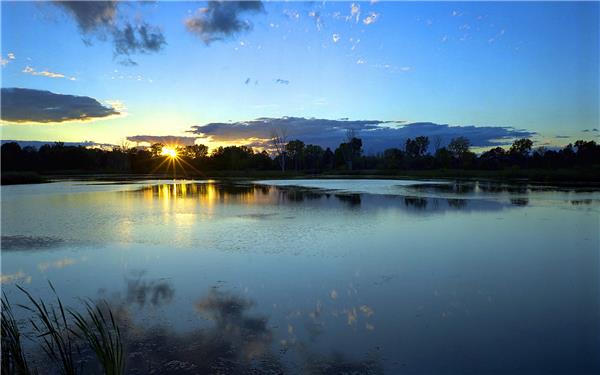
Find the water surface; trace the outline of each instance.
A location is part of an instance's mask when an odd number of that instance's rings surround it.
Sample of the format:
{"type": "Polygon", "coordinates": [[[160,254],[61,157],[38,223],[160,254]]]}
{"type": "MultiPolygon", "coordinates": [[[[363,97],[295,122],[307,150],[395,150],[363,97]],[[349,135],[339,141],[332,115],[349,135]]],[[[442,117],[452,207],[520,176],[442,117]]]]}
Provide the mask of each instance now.
{"type": "MultiPolygon", "coordinates": [[[[226,183],[211,181],[150,181],[103,184],[77,181],[2,187],[2,287],[13,304],[25,301],[14,285],[20,284],[38,296],[50,298],[48,279],[66,302],[77,307],[77,297],[105,298],[118,309],[120,319],[127,324],[129,373],[265,373],[510,374],[579,374],[600,372],[599,248],[600,193],[596,191],[485,183],[458,184],[436,181],[344,180],[294,180],[226,183]]],[[[21,319],[26,312],[14,309],[21,319]]]]}

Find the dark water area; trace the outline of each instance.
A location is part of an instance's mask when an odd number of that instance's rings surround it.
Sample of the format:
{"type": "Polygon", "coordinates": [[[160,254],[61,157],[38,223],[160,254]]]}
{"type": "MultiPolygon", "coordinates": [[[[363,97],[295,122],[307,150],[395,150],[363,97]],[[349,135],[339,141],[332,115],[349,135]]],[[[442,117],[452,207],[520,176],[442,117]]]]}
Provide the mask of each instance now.
{"type": "MultiPolygon", "coordinates": [[[[27,302],[16,284],[51,302],[54,297],[46,281],[51,280],[63,302],[77,308],[82,297],[107,300],[121,325],[126,342],[127,374],[150,374],[596,374],[600,372],[600,191],[473,182],[460,184],[425,181],[354,180],[291,180],[244,182],[188,181],[97,184],[76,181],[2,188],[2,288],[13,305],[27,302]]],[[[96,373],[88,353],[82,353],[86,373],[96,373]]],[[[41,366],[45,362],[31,342],[32,362],[41,366]]],[[[15,315],[24,324],[29,312],[14,306],[15,315]]]]}

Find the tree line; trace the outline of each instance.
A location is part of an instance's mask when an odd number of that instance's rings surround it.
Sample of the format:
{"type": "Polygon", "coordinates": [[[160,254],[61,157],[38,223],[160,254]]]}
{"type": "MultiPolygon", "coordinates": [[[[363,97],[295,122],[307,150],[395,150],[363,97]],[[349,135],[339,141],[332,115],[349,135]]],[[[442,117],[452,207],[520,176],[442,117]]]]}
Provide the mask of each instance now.
{"type": "Polygon", "coordinates": [[[579,140],[560,149],[534,148],[531,139],[518,139],[508,148],[496,147],[480,154],[472,153],[470,141],[464,137],[453,138],[447,145],[430,147],[430,139],[426,135],[407,139],[403,145],[372,155],[364,155],[362,140],[349,130],[345,141],[333,150],[312,144],[306,144],[298,139],[287,141],[278,137],[279,146],[274,148],[273,154],[246,146],[236,146],[218,147],[209,153],[208,147],[202,144],[178,147],[175,160],[162,153],[164,144],[156,143],[147,148],[132,148],[117,146],[110,150],[77,146],[66,146],[60,142],[42,146],[38,149],[31,147],[23,147],[12,141],[1,146],[2,171],[33,171],[41,173],[64,171],[134,173],[159,173],[182,172],[191,174],[202,171],[276,170],[315,173],[326,171],[379,170],[471,169],[478,170],[498,170],[510,168],[525,168],[548,169],[581,167],[585,168],[600,164],[600,146],[594,141],[579,140]]]}

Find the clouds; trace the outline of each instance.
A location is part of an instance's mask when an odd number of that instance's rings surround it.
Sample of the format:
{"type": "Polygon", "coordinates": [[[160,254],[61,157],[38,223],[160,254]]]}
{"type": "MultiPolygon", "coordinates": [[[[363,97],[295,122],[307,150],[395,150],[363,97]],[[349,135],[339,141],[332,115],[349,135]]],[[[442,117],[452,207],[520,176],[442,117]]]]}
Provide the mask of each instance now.
{"type": "Polygon", "coordinates": [[[82,33],[89,33],[114,26],[116,20],[117,10],[117,1],[54,1],[56,5],[61,7],[74,18],[82,33]]]}
{"type": "Polygon", "coordinates": [[[8,52],[7,55],[6,59],[1,57],[0,58],[0,64],[3,68],[4,67],[10,63],[12,61],[16,59],[15,55],[16,54],[8,52]]]}
{"type": "MultiPolygon", "coordinates": [[[[167,44],[162,31],[157,27],[148,24],[139,19],[134,24],[117,16],[119,6],[116,1],[57,1],[53,3],[60,7],[75,20],[81,33],[88,37],[95,35],[104,40],[108,34],[112,38],[115,56],[129,56],[133,54],[158,52],[167,44]]],[[[123,65],[138,65],[130,57],[122,60],[123,65]]],[[[85,44],[91,44],[91,40],[85,39],[85,44]]]]}
{"type": "Polygon", "coordinates": [[[525,130],[520,130],[509,127],[483,126],[454,126],[424,122],[405,124],[380,120],[351,120],[343,119],[335,120],[295,117],[284,117],[280,118],[259,118],[254,120],[229,123],[211,123],[204,125],[193,126],[190,132],[203,137],[207,137],[214,141],[233,141],[246,140],[254,146],[266,145],[271,137],[272,129],[284,129],[290,139],[300,139],[307,143],[317,144],[326,147],[336,148],[344,139],[347,129],[354,129],[363,141],[366,150],[373,152],[379,152],[391,147],[401,147],[407,138],[412,138],[422,135],[440,139],[442,145],[446,144],[453,138],[460,136],[468,137],[473,147],[483,147],[510,144],[514,138],[529,137],[536,133],[525,130]]]}
{"type": "Polygon", "coordinates": [[[363,19],[363,24],[368,25],[375,23],[378,19],[379,18],[379,14],[374,12],[370,12],[368,16],[363,19]]]}
{"type": "Polygon", "coordinates": [[[237,34],[250,31],[253,26],[248,20],[240,18],[246,14],[259,13],[264,11],[264,7],[261,1],[209,1],[207,7],[198,9],[195,15],[186,19],[185,24],[188,31],[202,39],[207,45],[215,41],[223,40],[234,36],[237,34]]]}
{"type": "MultiPolygon", "coordinates": [[[[143,24],[135,26],[128,24],[122,29],[115,29],[114,35],[115,54],[128,55],[135,53],[147,53],[160,51],[166,43],[165,37],[159,29],[146,23],[141,23],[143,24]]],[[[125,65],[133,63],[133,64],[137,64],[130,59],[127,59],[125,65]]]]}
{"type": "Polygon", "coordinates": [[[1,120],[12,123],[59,123],[71,121],[87,121],[115,116],[120,114],[117,110],[111,107],[104,106],[95,99],[85,96],[79,96],[58,94],[48,91],[18,88],[1,88],[1,120]]]}
{"type": "Polygon", "coordinates": [[[42,71],[38,71],[30,66],[26,66],[22,71],[23,73],[32,75],[37,76],[41,76],[51,78],[62,78],[74,81],[77,79],[74,77],[70,77],[63,75],[65,74],[52,72],[46,70],[42,71]]]}
{"type": "Polygon", "coordinates": [[[290,81],[289,80],[281,79],[282,78],[277,78],[276,80],[275,78],[275,83],[276,83],[284,85],[289,85],[290,81]]]}
{"type": "Polygon", "coordinates": [[[128,141],[135,142],[138,144],[143,143],[152,144],[156,143],[160,143],[171,146],[190,146],[195,144],[197,137],[189,136],[173,136],[169,135],[165,136],[140,135],[126,137],[128,141]]]}

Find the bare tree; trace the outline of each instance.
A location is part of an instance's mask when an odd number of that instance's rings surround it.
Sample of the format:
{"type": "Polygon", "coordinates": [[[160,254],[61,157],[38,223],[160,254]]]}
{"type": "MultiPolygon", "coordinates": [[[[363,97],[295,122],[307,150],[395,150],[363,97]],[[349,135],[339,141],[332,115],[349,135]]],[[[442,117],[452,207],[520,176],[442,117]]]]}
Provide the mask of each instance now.
{"type": "Polygon", "coordinates": [[[286,156],[287,134],[286,129],[282,128],[273,128],[271,131],[271,142],[278,158],[278,161],[280,165],[282,172],[286,171],[285,170],[286,156]]]}

